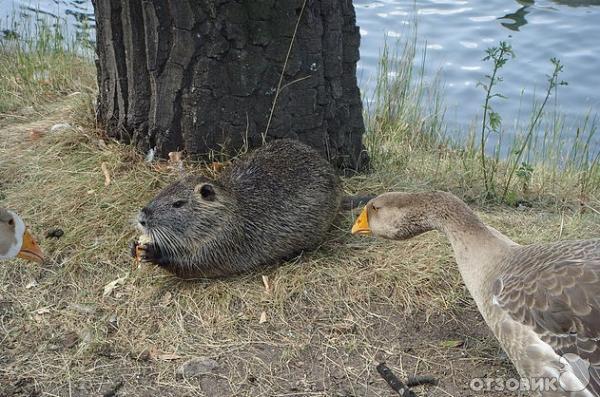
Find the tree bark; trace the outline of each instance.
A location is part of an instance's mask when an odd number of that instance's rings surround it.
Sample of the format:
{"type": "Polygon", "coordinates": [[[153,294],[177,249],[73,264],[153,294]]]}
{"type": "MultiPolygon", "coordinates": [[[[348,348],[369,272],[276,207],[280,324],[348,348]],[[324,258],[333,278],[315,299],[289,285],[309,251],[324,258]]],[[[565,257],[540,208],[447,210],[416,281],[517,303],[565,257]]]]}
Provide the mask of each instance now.
{"type": "Polygon", "coordinates": [[[356,79],[356,67],[360,37],[351,0],[93,0],[97,24],[98,115],[109,135],[121,141],[134,144],[142,152],[154,147],[158,155],[165,156],[170,152],[183,150],[194,157],[213,158],[220,153],[232,154],[262,144],[265,139],[294,138],[315,147],[338,168],[360,170],[367,166],[367,157],[362,144],[364,129],[361,98],[356,79]]]}

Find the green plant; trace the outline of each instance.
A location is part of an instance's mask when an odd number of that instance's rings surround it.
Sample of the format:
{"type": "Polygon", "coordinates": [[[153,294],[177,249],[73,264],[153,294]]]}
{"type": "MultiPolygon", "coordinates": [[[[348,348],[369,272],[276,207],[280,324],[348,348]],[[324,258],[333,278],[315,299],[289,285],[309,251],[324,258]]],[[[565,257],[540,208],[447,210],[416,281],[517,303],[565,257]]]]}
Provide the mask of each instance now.
{"type": "Polygon", "coordinates": [[[515,174],[521,182],[521,187],[523,192],[526,193],[529,187],[532,177],[534,169],[533,166],[523,161],[518,168],[515,174]]]}
{"type": "Polygon", "coordinates": [[[552,63],[553,69],[552,74],[547,76],[548,83],[545,95],[543,101],[534,111],[534,116],[530,123],[526,134],[521,145],[513,152],[515,156],[509,167],[509,172],[508,177],[505,183],[502,195],[502,201],[505,201],[509,189],[514,175],[517,170],[521,171],[521,175],[523,176],[522,165],[526,163],[521,162],[522,157],[525,150],[529,144],[537,126],[538,126],[552,92],[558,88],[558,86],[567,85],[568,83],[564,81],[559,81],[559,76],[563,69],[563,66],[558,58],[551,58],[550,62],[552,63]]]}
{"type": "Polygon", "coordinates": [[[503,81],[502,77],[498,75],[499,70],[507,63],[509,59],[515,56],[511,46],[507,42],[501,41],[498,47],[491,47],[486,50],[487,55],[483,59],[483,61],[493,61],[493,67],[491,75],[485,75],[485,81],[477,83],[485,90],[485,99],[483,107],[483,113],[480,137],[480,159],[483,176],[486,199],[495,196],[495,172],[496,166],[495,163],[490,171],[488,168],[487,161],[486,146],[487,140],[491,131],[499,134],[502,120],[500,114],[495,112],[491,106],[491,100],[496,97],[501,98],[505,98],[505,96],[498,92],[494,92],[494,89],[497,84],[503,81]]]}

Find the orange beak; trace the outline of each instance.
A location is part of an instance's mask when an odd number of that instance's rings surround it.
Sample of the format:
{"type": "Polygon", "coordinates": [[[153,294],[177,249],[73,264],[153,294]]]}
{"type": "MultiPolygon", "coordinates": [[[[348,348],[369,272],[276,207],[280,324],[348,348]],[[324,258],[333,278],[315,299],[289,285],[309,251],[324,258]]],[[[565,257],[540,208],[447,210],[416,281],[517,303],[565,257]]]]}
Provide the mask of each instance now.
{"type": "Polygon", "coordinates": [[[367,207],[364,207],[362,211],[356,220],[352,228],[352,234],[367,234],[365,235],[371,234],[371,231],[369,227],[368,220],[367,207]]]}
{"type": "Polygon", "coordinates": [[[23,244],[20,252],[18,253],[17,257],[25,260],[32,261],[40,263],[44,263],[44,255],[41,249],[30,232],[26,230],[23,236],[23,244]]]}

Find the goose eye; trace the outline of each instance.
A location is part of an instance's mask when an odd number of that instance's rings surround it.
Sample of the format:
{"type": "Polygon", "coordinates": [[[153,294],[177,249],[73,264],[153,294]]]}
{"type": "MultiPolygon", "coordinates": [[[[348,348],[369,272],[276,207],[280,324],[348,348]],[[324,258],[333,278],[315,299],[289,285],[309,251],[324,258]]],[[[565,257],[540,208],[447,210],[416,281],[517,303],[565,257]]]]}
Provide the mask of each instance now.
{"type": "Polygon", "coordinates": [[[373,204],[371,206],[373,211],[374,210],[376,213],[379,209],[379,207],[378,207],[373,204]]]}
{"type": "Polygon", "coordinates": [[[180,208],[186,204],[188,202],[184,200],[180,200],[175,202],[171,205],[175,208],[180,208]]]}
{"type": "Polygon", "coordinates": [[[15,222],[14,219],[11,218],[8,222],[8,223],[10,226],[14,226],[15,222]]]}

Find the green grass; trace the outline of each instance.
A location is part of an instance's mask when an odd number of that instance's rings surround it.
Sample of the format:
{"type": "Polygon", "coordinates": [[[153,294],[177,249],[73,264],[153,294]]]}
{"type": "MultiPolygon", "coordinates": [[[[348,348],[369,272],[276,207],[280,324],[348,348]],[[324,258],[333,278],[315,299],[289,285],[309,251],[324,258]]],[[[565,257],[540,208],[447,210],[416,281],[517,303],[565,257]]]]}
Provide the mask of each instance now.
{"type": "Polygon", "coordinates": [[[26,19],[13,19],[8,26],[0,26],[0,31],[6,32],[0,39],[0,119],[7,117],[21,119],[43,110],[43,106],[65,96],[76,93],[89,93],[95,91],[95,68],[93,64],[92,50],[89,44],[70,37],[63,21],[46,19],[34,15],[36,23],[26,19]]]}

